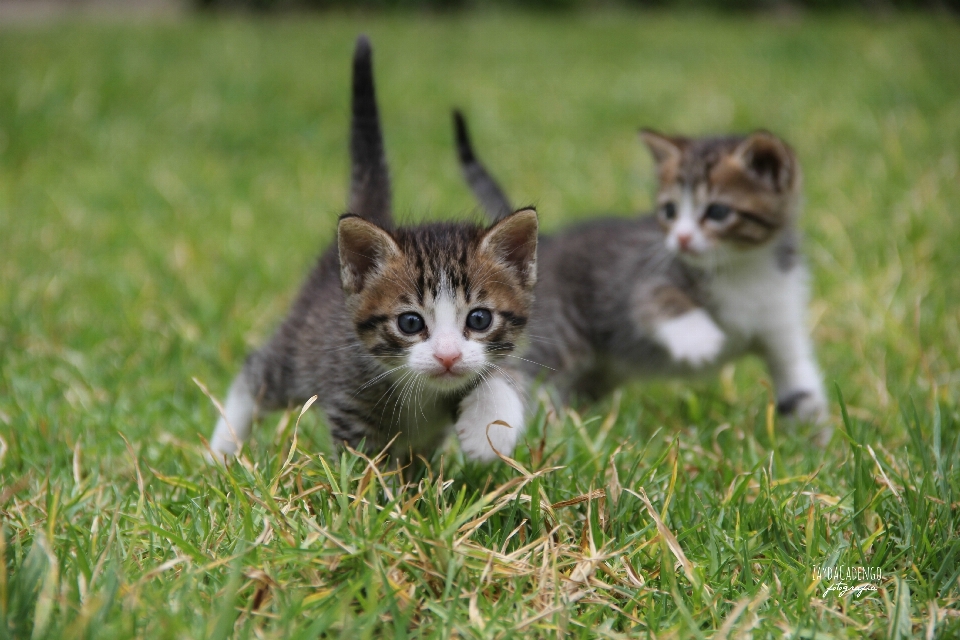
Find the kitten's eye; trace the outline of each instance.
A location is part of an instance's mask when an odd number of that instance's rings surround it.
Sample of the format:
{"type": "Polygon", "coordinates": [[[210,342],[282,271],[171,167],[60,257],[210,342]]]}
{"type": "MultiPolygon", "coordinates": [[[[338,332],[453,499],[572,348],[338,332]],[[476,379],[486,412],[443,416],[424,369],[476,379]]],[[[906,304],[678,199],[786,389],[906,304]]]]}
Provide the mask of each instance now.
{"type": "Polygon", "coordinates": [[[676,217],[676,205],[672,202],[666,202],[661,207],[661,214],[664,219],[670,221],[674,220],[676,217]]]}
{"type": "Polygon", "coordinates": [[[727,219],[733,211],[731,207],[724,205],[715,203],[710,205],[707,209],[704,215],[704,219],[721,222],[727,219]]]}
{"type": "Polygon", "coordinates": [[[419,314],[413,313],[403,313],[398,317],[397,324],[400,330],[404,333],[410,335],[420,333],[425,328],[425,323],[423,319],[419,314]]]}
{"type": "Polygon", "coordinates": [[[478,331],[483,331],[490,327],[492,320],[492,315],[490,311],[486,309],[479,308],[471,311],[467,318],[466,324],[470,329],[478,331]]]}

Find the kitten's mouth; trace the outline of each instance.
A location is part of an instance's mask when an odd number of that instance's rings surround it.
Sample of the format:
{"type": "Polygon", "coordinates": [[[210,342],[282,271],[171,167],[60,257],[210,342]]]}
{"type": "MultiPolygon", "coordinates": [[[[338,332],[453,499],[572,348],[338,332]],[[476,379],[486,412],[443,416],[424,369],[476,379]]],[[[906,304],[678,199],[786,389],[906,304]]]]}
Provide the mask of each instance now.
{"type": "Polygon", "coordinates": [[[473,377],[470,371],[431,371],[424,376],[430,381],[429,384],[436,390],[441,393],[455,393],[468,386],[473,379],[473,377]]]}
{"type": "Polygon", "coordinates": [[[701,255],[703,251],[692,246],[688,245],[686,246],[681,246],[677,247],[676,252],[677,253],[684,256],[691,256],[695,257],[701,255]]]}
{"type": "Polygon", "coordinates": [[[445,371],[437,372],[430,375],[436,380],[453,381],[462,379],[466,377],[466,372],[455,372],[451,370],[443,370],[445,371]]]}
{"type": "Polygon", "coordinates": [[[704,250],[700,250],[688,247],[684,249],[678,249],[675,253],[681,260],[685,260],[694,263],[698,264],[703,261],[706,251],[704,250]]]}
{"type": "Polygon", "coordinates": [[[440,390],[453,391],[461,388],[472,380],[472,371],[456,371],[446,370],[444,371],[436,371],[428,373],[427,376],[434,386],[440,390]]]}

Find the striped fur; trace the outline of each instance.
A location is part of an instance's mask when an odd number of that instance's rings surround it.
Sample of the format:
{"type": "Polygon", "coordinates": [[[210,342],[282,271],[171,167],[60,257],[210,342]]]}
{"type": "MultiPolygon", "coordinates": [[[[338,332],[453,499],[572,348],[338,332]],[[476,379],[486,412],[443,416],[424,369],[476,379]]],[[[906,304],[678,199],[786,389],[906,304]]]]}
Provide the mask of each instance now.
{"type": "Polygon", "coordinates": [[[462,173],[465,180],[470,187],[481,206],[493,220],[497,220],[511,213],[514,209],[500,186],[487,171],[483,164],[479,161],[474,152],[465,120],[460,110],[454,110],[453,115],[456,145],[462,173]]]}
{"type": "Polygon", "coordinates": [[[372,49],[366,36],[359,36],[353,60],[353,69],[350,144],[351,168],[351,183],[348,210],[385,228],[391,228],[393,224],[391,208],[391,188],[388,167],[384,149],[374,84],[372,64],[372,49]]]}
{"type": "MultiPolygon", "coordinates": [[[[804,420],[824,420],[827,415],[826,402],[806,323],[807,275],[800,261],[796,223],[801,180],[795,156],[786,143],[763,130],[747,136],[696,139],[664,136],[645,129],[641,135],[656,160],[659,182],[658,213],[634,219],[618,218],[594,219],[541,239],[536,300],[530,322],[531,347],[523,354],[527,374],[548,379],[564,395],[597,396],[636,376],[686,376],[716,369],[726,362],[752,352],[764,358],[776,387],[779,411],[804,420]],[[723,221],[704,219],[709,206],[718,202],[731,209],[723,221]],[[667,202],[676,210],[672,220],[665,214],[667,202]]],[[[458,153],[466,180],[491,219],[496,219],[510,203],[473,151],[462,116],[455,119],[458,153]],[[491,199],[480,194],[500,194],[491,199]]]]}
{"type": "Polygon", "coordinates": [[[334,442],[378,451],[392,441],[394,453],[407,457],[432,454],[451,430],[456,431],[467,459],[486,461],[511,453],[524,427],[525,401],[520,390],[522,374],[513,367],[514,352],[523,346],[537,272],[537,214],[532,208],[513,212],[487,227],[466,223],[439,223],[394,229],[391,221],[389,181],[374,94],[369,41],[359,38],[354,60],[351,156],[353,165],[350,202],[355,211],[339,218],[336,245],[324,251],[276,333],[263,347],[251,354],[233,384],[209,445],[216,457],[236,454],[249,435],[256,413],[299,405],[316,395],[328,421],[334,442]]]}

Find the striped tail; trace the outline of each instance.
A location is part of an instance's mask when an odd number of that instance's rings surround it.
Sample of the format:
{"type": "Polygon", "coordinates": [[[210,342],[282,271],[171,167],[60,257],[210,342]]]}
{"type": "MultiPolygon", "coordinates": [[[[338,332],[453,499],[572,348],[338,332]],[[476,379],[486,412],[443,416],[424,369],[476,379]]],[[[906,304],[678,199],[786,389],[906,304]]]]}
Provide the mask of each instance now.
{"type": "Polygon", "coordinates": [[[459,110],[454,110],[453,114],[457,151],[463,176],[486,214],[493,221],[497,221],[510,214],[515,210],[498,184],[475,155],[470,139],[464,117],[459,110]]]}
{"type": "Polygon", "coordinates": [[[385,154],[375,93],[372,64],[372,50],[369,40],[364,34],[357,39],[353,62],[352,101],[350,143],[351,167],[351,181],[348,211],[387,229],[393,227],[389,171],[385,154]]]}

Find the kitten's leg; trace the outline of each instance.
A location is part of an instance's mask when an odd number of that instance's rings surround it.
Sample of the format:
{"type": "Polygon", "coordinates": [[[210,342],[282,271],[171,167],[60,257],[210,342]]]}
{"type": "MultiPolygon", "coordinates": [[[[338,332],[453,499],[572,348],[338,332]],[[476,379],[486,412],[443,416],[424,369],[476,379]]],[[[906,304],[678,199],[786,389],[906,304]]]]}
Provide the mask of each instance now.
{"type": "Polygon", "coordinates": [[[685,291],[674,284],[653,280],[634,289],[631,314],[639,329],[665,347],[675,362],[698,367],[712,362],[719,356],[726,338],[722,330],[707,312],[694,301],[685,291]]]}
{"type": "MultiPolygon", "coordinates": [[[[793,322],[783,324],[777,333],[766,337],[763,344],[768,367],[776,389],[778,413],[806,422],[825,424],[829,416],[828,408],[821,375],[815,360],[812,343],[804,325],[799,319],[803,314],[799,312],[793,322]]],[[[826,429],[817,437],[823,444],[828,440],[833,430],[826,429]]]]}
{"type": "Polygon", "coordinates": [[[219,460],[236,454],[242,445],[249,437],[254,414],[256,407],[256,399],[249,380],[249,372],[246,366],[231,385],[224,408],[224,413],[219,418],[209,443],[211,451],[219,460]]]}
{"type": "Polygon", "coordinates": [[[719,356],[726,338],[722,330],[705,310],[699,307],[695,307],[683,313],[656,323],[653,335],[656,340],[666,347],[671,356],[676,362],[698,367],[711,363],[719,356]]]}
{"type": "Polygon", "coordinates": [[[214,456],[218,459],[236,455],[245,441],[249,438],[254,417],[259,410],[270,411],[280,409],[305,400],[302,390],[297,394],[297,389],[305,385],[289,373],[295,368],[283,349],[276,346],[275,339],[248,356],[241,371],[231,385],[224,407],[224,414],[219,417],[209,444],[214,456]]]}
{"type": "Polygon", "coordinates": [[[505,374],[498,374],[486,379],[461,401],[459,417],[455,425],[463,453],[468,460],[487,462],[498,459],[497,452],[506,456],[512,455],[516,445],[526,428],[526,404],[515,380],[507,378],[505,374]]]}

